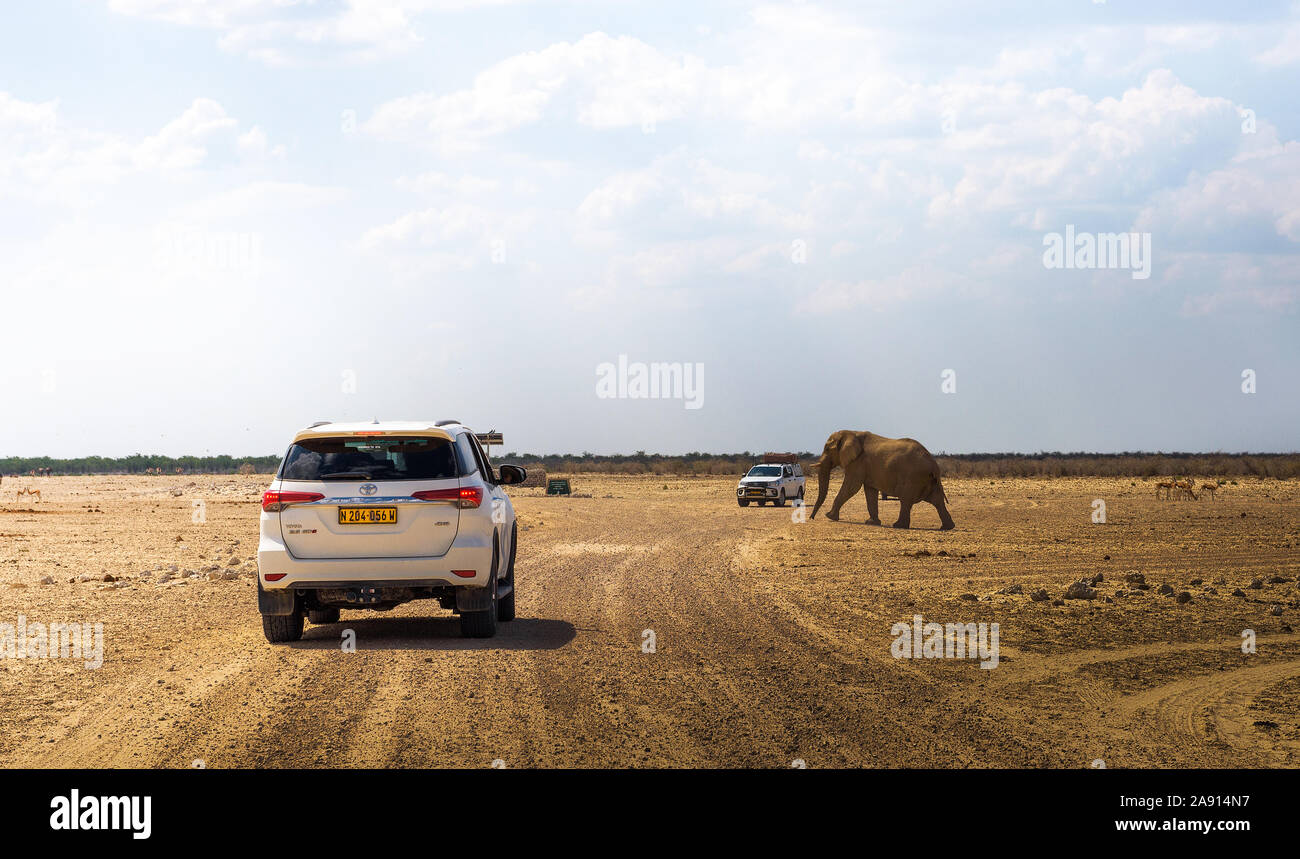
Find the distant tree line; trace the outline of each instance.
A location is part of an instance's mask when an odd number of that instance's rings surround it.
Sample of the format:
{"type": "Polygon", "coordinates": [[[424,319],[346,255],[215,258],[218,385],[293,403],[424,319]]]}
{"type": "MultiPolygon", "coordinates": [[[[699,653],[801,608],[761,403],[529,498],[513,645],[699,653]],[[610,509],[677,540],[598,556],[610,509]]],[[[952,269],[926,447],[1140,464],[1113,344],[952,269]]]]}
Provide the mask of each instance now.
{"type": "Polygon", "coordinates": [[[958,477],[1083,477],[1087,476],[1120,477],[1190,476],[1235,478],[1250,477],[1288,479],[1300,477],[1300,453],[1239,453],[1129,452],[1116,454],[1068,453],[1053,452],[1034,454],[976,454],[936,455],[943,473],[958,477]]]}
{"type": "MultiPolygon", "coordinates": [[[[1112,454],[1045,452],[1030,454],[1006,453],[936,454],[943,474],[955,477],[1034,477],[1113,476],[1150,477],[1165,475],[1291,478],[1300,477],[1300,453],[1171,453],[1129,452],[1112,454]]],[[[683,455],[648,454],[641,451],[629,455],[559,454],[545,455],[508,453],[494,460],[542,467],[548,473],[584,472],[617,474],[708,475],[742,474],[761,459],[762,453],[714,454],[695,452],[683,455]]],[[[805,471],[812,472],[821,454],[805,451],[797,453],[805,471]]]]}
{"type": "Polygon", "coordinates": [[[269,473],[278,468],[280,456],[233,457],[228,455],[171,457],[158,455],[135,454],[131,456],[116,458],[94,456],[74,459],[58,459],[47,457],[14,457],[0,458],[0,473],[24,475],[47,468],[49,473],[55,475],[100,474],[143,474],[151,470],[174,475],[179,468],[184,474],[238,474],[244,465],[244,472],[269,473]]]}
{"type": "MultiPolygon", "coordinates": [[[[1171,453],[1130,452],[1114,454],[1044,452],[1032,454],[1000,453],[936,454],[944,475],[956,477],[1042,477],[1109,476],[1152,477],[1166,475],[1220,477],[1264,477],[1286,479],[1300,477],[1300,453],[1171,453]]],[[[512,452],[491,457],[495,462],[511,462],[541,468],[548,473],[577,473],[684,475],[739,475],[761,459],[762,452],[719,454],[694,452],[678,456],[639,451],[632,454],[599,455],[590,453],[537,455],[512,452]]],[[[231,457],[227,455],[173,457],[138,454],[120,458],[88,457],[68,460],[45,457],[0,457],[0,474],[48,473],[53,475],[174,473],[199,474],[273,473],[279,466],[280,456],[231,457]]],[[[797,453],[806,471],[813,471],[819,454],[806,451],[797,453]]]]}

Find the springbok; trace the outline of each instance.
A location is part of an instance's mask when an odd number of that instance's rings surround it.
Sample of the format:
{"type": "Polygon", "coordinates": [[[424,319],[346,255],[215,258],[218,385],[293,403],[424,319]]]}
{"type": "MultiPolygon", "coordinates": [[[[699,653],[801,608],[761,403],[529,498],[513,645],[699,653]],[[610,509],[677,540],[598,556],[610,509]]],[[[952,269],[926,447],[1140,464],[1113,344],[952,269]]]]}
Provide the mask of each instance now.
{"type": "Polygon", "coordinates": [[[1203,495],[1208,493],[1208,494],[1213,500],[1217,500],[1216,492],[1219,485],[1217,482],[1213,483],[1206,482],[1201,484],[1201,491],[1203,495]]]}
{"type": "Polygon", "coordinates": [[[1173,480],[1162,480],[1156,484],[1156,497],[1161,499],[1163,491],[1163,497],[1167,499],[1171,497],[1172,490],[1174,489],[1175,483],[1173,480]]]}
{"type": "Polygon", "coordinates": [[[41,494],[40,490],[33,489],[24,487],[19,489],[16,494],[16,500],[20,500],[24,495],[31,496],[35,496],[36,501],[41,501],[41,494]]]}

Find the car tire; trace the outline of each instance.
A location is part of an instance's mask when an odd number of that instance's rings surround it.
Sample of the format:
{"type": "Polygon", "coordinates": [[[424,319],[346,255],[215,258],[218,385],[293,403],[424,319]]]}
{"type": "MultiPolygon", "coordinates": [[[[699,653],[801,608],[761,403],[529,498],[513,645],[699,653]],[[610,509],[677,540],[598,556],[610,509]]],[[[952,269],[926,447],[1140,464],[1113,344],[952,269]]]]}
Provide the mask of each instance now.
{"type": "Polygon", "coordinates": [[[750,501],[742,499],[738,499],[738,505],[741,507],[747,507],[750,501]]]}
{"type": "Polygon", "coordinates": [[[773,502],[774,506],[779,507],[785,507],[787,503],[787,499],[786,497],[785,490],[781,488],[778,500],[773,502]]]}
{"type": "Polygon", "coordinates": [[[798,493],[798,498],[802,501],[805,496],[805,486],[800,486],[798,493]]]}
{"type": "Polygon", "coordinates": [[[505,622],[513,621],[516,616],[515,600],[517,587],[515,571],[517,530],[517,523],[512,526],[510,558],[507,567],[507,581],[511,588],[510,592],[497,600],[497,620],[505,622]]]}
{"type": "Polygon", "coordinates": [[[302,637],[304,626],[303,612],[299,609],[290,615],[262,615],[264,634],[269,643],[285,643],[298,641],[302,637]]]}
{"type": "Polygon", "coordinates": [[[310,610],[308,613],[308,620],[315,625],[319,625],[337,623],[340,619],[340,610],[336,607],[330,607],[317,610],[310,610]]]}
{"type": "Polygon", "coordinates": [[[461,613],[461,628],[463,637],[472,638],[489,638],[495,635],[497,627],[498,600],[496,598],[496,591],[499,560],[499,546],[494,542],[493,550],[492,567],[488,586],[492,592],[491,604],[486,610],[461,613]]]}

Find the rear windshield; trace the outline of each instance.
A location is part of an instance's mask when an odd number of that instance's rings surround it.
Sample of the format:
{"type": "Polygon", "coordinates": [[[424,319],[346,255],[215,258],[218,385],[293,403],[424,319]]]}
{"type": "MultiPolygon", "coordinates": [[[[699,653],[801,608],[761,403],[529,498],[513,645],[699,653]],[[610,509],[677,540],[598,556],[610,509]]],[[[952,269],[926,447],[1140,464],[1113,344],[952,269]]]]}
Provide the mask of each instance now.
{"type": "Polygon", "coordinates": [[[373,438],[342,437],[304,440],[291,446],[278,475],[283,480],[321,481],[340,480],[424,480],[456,477],[458,473],[452,443],[444,438],[401,437],[373,438]]]}

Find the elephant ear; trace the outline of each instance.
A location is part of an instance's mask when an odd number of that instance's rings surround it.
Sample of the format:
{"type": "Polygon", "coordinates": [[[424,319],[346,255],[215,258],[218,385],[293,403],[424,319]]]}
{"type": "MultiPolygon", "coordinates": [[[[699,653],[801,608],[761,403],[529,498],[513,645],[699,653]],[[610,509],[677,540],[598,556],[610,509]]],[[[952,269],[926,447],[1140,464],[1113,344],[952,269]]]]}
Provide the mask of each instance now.
{"type": "Polygon", "coordinates": [[[842,468],[847,468],[849,464],[861,456],[865,451],[860,438],[855,433],[845,433],[840,440],[839,452],[839,463],[842,468]]]}

